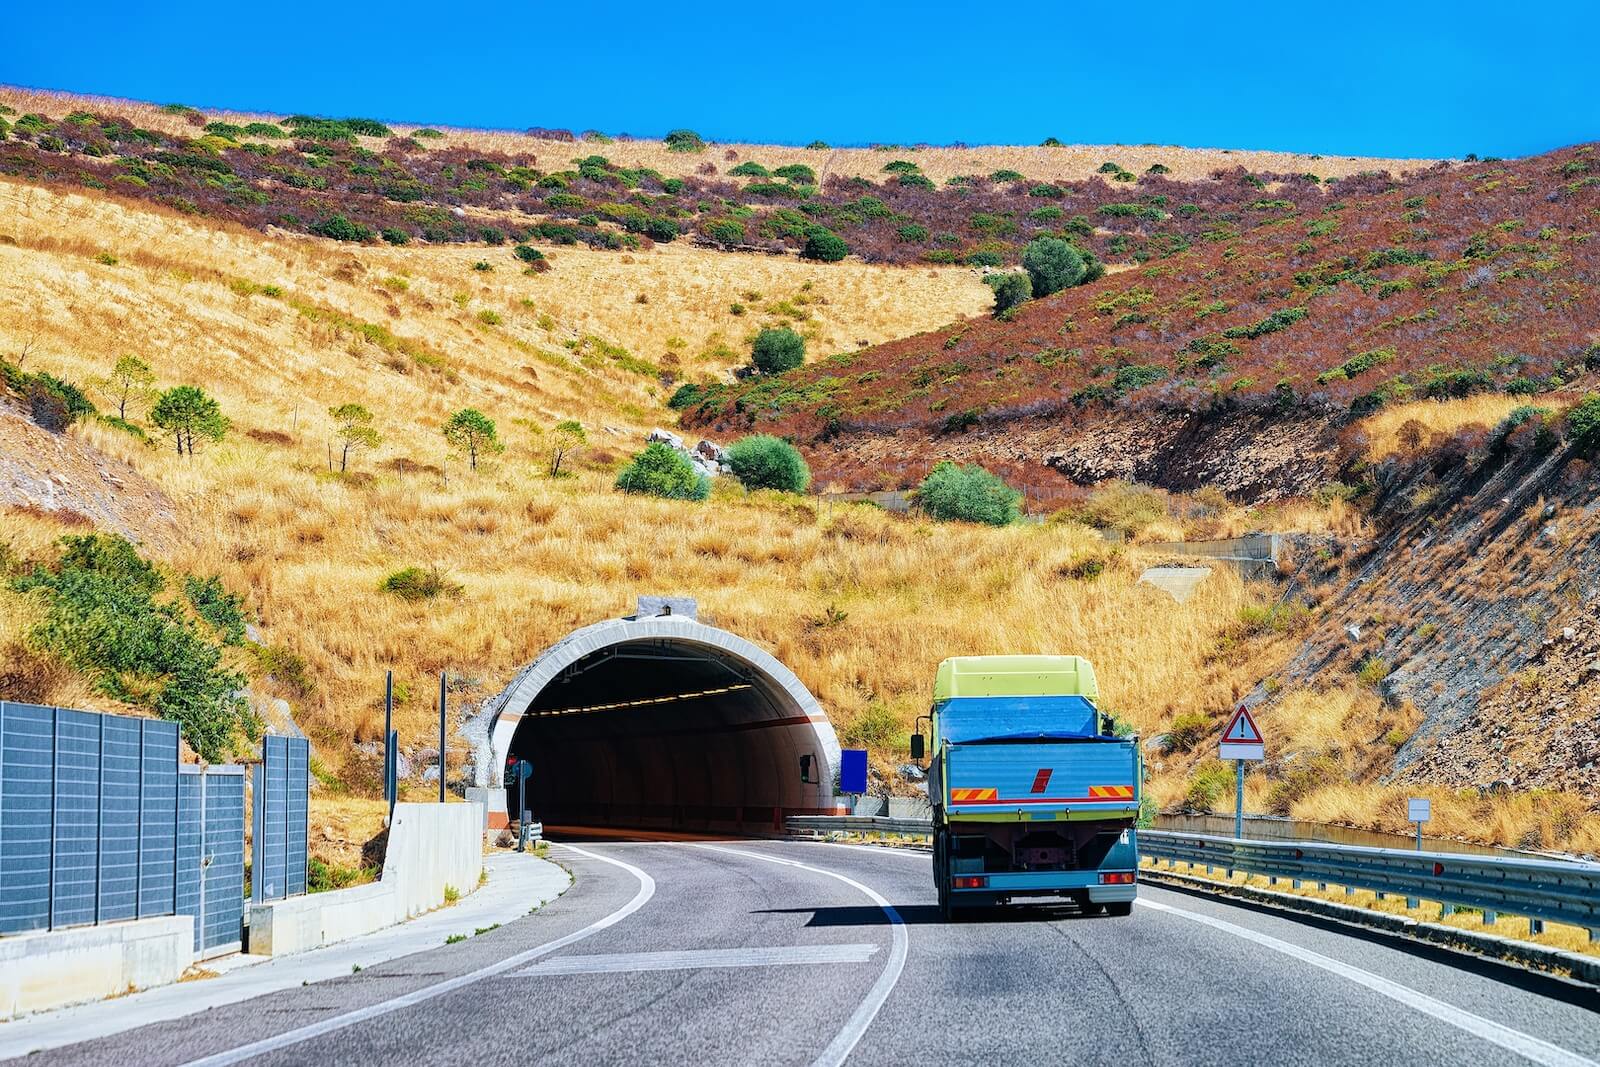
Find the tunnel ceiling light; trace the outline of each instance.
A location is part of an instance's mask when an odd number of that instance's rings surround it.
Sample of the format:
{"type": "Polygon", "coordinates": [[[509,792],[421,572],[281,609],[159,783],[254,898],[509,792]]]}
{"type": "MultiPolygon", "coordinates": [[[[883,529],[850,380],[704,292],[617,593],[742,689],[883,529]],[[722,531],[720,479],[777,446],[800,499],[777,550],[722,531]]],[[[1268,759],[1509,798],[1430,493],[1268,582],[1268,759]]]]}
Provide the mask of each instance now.
{"type": "Polygon", "coordinates": [[[590,713],[663,704],[720,695],[753,688],[752,684],[738,684],[724,687],[621,702],[538,711],[531,713],[534,717],[544,717],[590,713]]]}

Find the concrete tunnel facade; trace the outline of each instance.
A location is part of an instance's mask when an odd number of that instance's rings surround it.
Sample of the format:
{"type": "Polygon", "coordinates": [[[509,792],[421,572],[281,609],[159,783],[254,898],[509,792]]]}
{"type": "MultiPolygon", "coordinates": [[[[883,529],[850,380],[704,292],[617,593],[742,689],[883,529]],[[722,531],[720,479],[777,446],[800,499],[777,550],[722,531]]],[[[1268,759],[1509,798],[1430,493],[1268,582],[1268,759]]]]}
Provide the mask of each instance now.
{"type": "Polygon", "coordinates": [[[692,599],[645,597],[635,616],[604,621],[576,630],[544,651],[487,705],[478,722],[487,743],[478,784],[485,787],[491,828],[508,824],[517,802],[514,778],[505,772],[510,760],[526,759],[533,768],[524,799],[535,820],[551,825],[752,833],[779,832],[787,815],[844,813],[833,790],[840,749],[834,730],[815,698],[791,671],[768,652],[733,633],[700,622],[692,599]]]}

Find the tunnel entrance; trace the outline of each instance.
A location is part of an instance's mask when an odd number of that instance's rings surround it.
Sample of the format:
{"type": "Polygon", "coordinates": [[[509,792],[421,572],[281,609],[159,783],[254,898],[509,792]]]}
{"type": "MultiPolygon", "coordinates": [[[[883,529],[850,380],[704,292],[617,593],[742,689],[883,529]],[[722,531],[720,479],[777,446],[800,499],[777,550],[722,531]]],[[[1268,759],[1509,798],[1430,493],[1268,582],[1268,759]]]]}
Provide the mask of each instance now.
{"type": "Polygon", "coordinates": [[[535,819],[551,825],[755,833],[779,831],[786,815],[836,813],[834,783],[839,748],[834,732],[814,698],[787,668],[765,651],[738,636],[697,621],[693,601],[641,598],[639,614],[579,629],[541,655],[491,704],[495,789],[491,789],[491,824],[514,817],[517,801],[514,777],[505,773],[510,761],[525,760],[532,766],[524,801],[535,819]]]}

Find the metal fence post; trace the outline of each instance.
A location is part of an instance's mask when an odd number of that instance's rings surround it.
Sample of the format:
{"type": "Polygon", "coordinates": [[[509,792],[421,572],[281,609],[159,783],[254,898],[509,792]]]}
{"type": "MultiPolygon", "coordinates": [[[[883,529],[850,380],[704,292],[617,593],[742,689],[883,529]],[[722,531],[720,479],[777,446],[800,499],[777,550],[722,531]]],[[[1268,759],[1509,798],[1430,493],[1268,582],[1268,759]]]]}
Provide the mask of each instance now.
{"type": "Polygon", "coordinates": [[[59,709],[51,707],[52,740],[51,744],[50,816],[49,857],[47,869],[47,893],[46,930],[54,930],[55,908],[56,856],[57,786],[59,751],[59,709]]]}
{"type": "Polygon", "coordinates": [[[391,815],[396,791],[395,772],[395,763],[392,752],[393,738],[392,716],[393,700],[393,673],[390,669],[386,674],[385,697],[384,764],[384,798],[388,804],[391,815]]]}
{"type": "Polygon", "coordinates": [[[100,786],[96,791],[95,887],[94,894],[94,922],[97,926],[101,920],[101,909],[103,865],[103,828],[104,806],[103,786],[105,770],[105,717],[102,713],[99,717],[97,763],[97,782],[100,786]]]}
{"type": "Polygon", "coordinates": [[[446,802],[446,672],[441,669],[439,685],[439,751],[438,768],[439,780],[438,799],[441,804],[446,802]]]}
{"type": "Polygon", "coordinates": [[[143,851],[144,829],[143,818],[144,806],[145,768],[145,727],[147,720],[139,719],[137,745],[137,788],[136,809],[137,813],[136,836],[136,848],[134,868],[135,885],[134,918],[143,918],[143,851]]]}

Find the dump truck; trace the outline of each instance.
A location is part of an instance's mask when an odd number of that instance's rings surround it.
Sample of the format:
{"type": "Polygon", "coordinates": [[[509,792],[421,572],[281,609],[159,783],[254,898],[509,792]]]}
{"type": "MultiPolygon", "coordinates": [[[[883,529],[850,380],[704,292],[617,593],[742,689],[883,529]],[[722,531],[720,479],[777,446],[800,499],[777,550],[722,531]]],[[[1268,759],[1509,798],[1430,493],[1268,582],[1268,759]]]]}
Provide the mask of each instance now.
{"type": "Polygon", "coordinates": [[[1099,708],[1096,677],[1090,661],[1074,655],[953,657],[939,664],[930,713],[920,718],[911,743],[913,759],[930,758],[928,784],[933,826],[933,873],[941,914],[948,919],[962,909],[991,906],[1031,898],[1064,898],[1090,913],[1129,916],[1137,889],[1137,825],[1143,769],[1137,738],[1116,736],[1099,708]]]}

